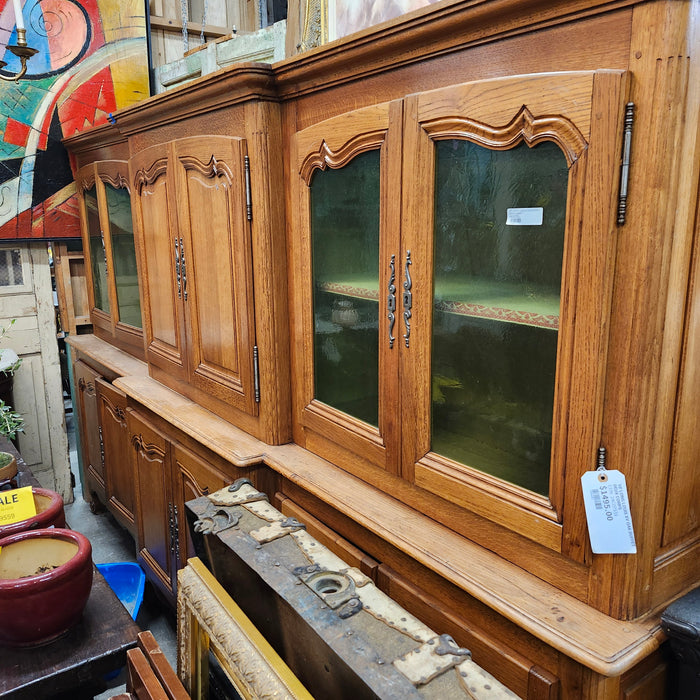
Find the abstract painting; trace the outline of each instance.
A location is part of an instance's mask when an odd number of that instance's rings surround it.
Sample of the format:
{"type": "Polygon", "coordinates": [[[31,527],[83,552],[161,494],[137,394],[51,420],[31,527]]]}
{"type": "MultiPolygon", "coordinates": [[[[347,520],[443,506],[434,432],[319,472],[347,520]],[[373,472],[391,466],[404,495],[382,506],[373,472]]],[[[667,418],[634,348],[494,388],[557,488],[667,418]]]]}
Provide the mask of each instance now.
{"type": "MultiPolygon", "coordinates": [[[[63,138],[109,121],[111,112],[149,97],[148,60],[145,21],[145,3],[140,0],[21,0],[27,43],[39,52],[28,61],[26,75],[18,81],[0,80],[0,239],[77,238],[80,234],[76,196],[68,156],[61,142],[63,138]]],[[[10,78],[20,70],[19,59],[4,47],[18,42],[13,0],[0,0],[0,51],[6,64],[0,73],[10,78]]]]}

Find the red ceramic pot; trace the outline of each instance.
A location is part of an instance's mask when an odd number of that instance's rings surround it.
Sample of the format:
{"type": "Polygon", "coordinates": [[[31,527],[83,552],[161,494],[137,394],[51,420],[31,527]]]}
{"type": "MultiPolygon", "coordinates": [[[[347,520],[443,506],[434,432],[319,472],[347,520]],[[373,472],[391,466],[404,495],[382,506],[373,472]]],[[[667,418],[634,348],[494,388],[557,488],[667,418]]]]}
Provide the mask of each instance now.
{"type": "Polygon", "coordinates": [[[50,490],[32,486],[32,491],[37,511],[36,515],[18,522],[0,526],[0,538],[19,532],[32,529],[38,529],[51,527],[64,528],[65,524],[64,502],[60,494],[50,490]]]}
{"type": "Polygon", "coordinates": [[[91,591],[93,572],[91,543],[83,534],[66,529],[50,529],[28,530],[0,539],[0,644],[11,646],[29,646],[47,643],[57,638],[79,621],[91,591]]]}

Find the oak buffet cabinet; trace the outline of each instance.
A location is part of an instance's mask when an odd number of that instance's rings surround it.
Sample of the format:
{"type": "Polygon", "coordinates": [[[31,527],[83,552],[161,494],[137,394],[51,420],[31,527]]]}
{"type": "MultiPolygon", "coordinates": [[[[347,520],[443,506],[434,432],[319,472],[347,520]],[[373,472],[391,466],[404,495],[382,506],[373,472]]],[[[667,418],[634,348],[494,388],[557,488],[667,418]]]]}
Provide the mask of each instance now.
{"type": "Polygon", "coordinates": [[[524,698],[659,698],[672,691],[674,673],[657,619],[667,603],[700,583],[698,379],[698,183],[700,175],[700,31],[697,2],[526,2],[442,2],[271,66],[242,63],[114,114],[115,124],[67,139],[81,188],[96,340],[73,338],[77,379],[93,371],[101,411],[87,393],[81,429],[84,461],[98,461],[95,492],[136,536],[141,559],[162,591],[171,596],[188,548],[179,515],[185,500],[246,474],[282,511],[306,521],[316,537],[355,564],[407,609],[473,650],[475,660],[524,698]],[[637,554],[593,554],[588,535],[580,477],[595,468],[602,447],[609,468],[625,473],[637,554]],[[143,331],[142,344],[124,341],[114,251],[100,206],[102,172],[111,172],[110,187],[129,192],[143,331]],[[140,369],[103,375],[109,353],[132,354],[140,369]],[[118,179],[105,161],[123,161],[118,179]],[[104,458],[89,437],[101,433],[104,458]]]}

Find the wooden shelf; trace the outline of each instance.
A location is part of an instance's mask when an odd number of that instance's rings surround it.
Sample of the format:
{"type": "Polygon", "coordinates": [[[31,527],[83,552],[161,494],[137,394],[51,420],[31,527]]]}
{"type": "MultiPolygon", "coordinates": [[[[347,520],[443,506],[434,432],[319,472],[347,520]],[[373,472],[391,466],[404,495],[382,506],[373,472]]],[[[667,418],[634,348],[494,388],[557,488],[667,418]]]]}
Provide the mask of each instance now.
{"type": "MultiPolygon", "coordinates": [[[[434,306],[435,310],[446,313],[557,330],[559,325],[559,296],[550,290],[519,284],[497,282],[473,278],[441,284],[436,288],[434,306]]],[[[324,292],[360,299],[379,301],[380,297],[377,280],[367,278],[353,277],[347,279],[320,283],[319,288],[324,292]]]]}
{"type": "Polygon", "coordinates": [[[101,366],[118,376],[129,375],[148,376],[148,368],[146,363],[121,350],[115,346],[91,334],[71,335],[65,341],[77,351],[89,357],[101,366]]]}

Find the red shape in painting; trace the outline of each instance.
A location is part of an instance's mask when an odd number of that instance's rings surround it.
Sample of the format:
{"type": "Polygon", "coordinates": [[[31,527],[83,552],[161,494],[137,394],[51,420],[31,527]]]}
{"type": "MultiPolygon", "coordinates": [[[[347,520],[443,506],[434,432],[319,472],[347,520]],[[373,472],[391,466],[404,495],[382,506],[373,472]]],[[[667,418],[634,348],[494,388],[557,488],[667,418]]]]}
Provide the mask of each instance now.
{"type": "Polygon", "coordinates": [[[77,201],[77,195],[72,195],[68,200],[44,212],[44,237],[51,239],[60,238],[80,238],[81,233],[77,201]]]}
{"type": "Polygon", "coordinates": [[[18,221],[16,217],[0,226],[0,240],[14,239],[18,237],[18,221]]]}
{"type": "Polygon", "coordinates": [[[28,209],[19,213],[17,217],[17,236],[20,238],[29,238],[33,237],[34,228],[32,218],[32,211],[28,209]]]}
{"type": "Polygon", "coordinates": [[[32,238],[40,238],[44,237],[44,203],[40,203],[32,208],[32,232],[31,234],[32,238]]]}
{"type": "Polygon", "coordinates": [[[69,65],[80,55],[88,35],[88,29],[86,17],[77,4],[63,0],[42,0],[41,9],[46,36],[49,47],[49,53],[53,70],[59,70],[69,65]]]}
{"type": "Polygon", "coordinates": [[[93,76],[89,81],[79,86],[58,108],[59,117],[64,135],[69,136],[95,125],[103,124],[108,121],[108,113],[116,110],[116,98],[110,68],[106,67],[93,76]]]}
{"type": "Polygon", "coordinates": [[[31,129],[32,128],[28,125],[8,117],[3,137],[3,140],[7,143],[18,146],[25,146],[31,129]]]}

